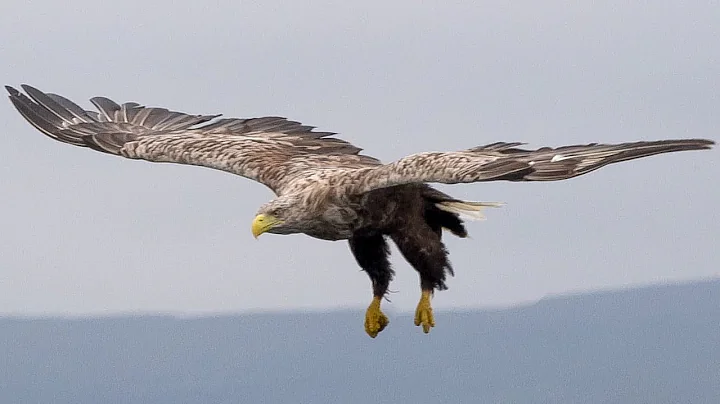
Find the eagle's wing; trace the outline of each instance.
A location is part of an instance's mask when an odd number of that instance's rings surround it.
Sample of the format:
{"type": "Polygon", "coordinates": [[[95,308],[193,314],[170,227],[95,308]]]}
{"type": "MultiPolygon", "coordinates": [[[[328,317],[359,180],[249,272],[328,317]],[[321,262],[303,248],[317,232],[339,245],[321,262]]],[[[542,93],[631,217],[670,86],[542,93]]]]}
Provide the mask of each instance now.
{"type": "Polygon", "coordinates": [[[294,179],[303,177],[305,171],[325,167],[353,169],[380,164],[376,159],[358,153],[362,150],[343,140],[330,137],[334,133],[313,131],[313,127],[279,117],[267,117],[247,119],[217,119],[218,115],[190,115],[161,108],[147,108],[135,103],[118,104],[104,97],[90,99],[100,112],[87,111],[65,98],[55,94],[45,93],[26,85],[22,85],[28,97],[11,87],[7,87],[10,99],[19,112],[34,126],[48,136],[59,141],[129,158],[203,166],[226,171],[263,183],[279,195],[294,179]]]}
{"type": "Polygon", "coordinates": [[[348,191],[354,193],[363,193],[374,189],[409,183],[432,182],[451,184],[501,180],[518,181],[551,181],[567,179],[588,173],[609,164],[665,153],[678,151],[710,149],[715,142],[699,138],[677,140],[645,141],[616,144],[591,144],[529,150],[516,148],[523,143],[495,143],[457,152],[434,152],[414,154],[388,164],[358,169],[348,175],[352,176],[352,180],[346,182],[353,185],[348,191]]]}

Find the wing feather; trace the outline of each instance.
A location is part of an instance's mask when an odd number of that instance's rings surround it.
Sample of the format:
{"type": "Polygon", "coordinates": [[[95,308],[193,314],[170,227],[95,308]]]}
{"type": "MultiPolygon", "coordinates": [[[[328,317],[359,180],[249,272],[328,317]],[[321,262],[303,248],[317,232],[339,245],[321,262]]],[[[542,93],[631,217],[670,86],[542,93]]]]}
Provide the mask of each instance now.
{"type": "Polygon", "coordinates": [[[95,97],[90,100],[99,112],[87,111],[71,101],[59,95],[43,92],[30,86],[22,85],[26,95],[11,87],[6,86],[11,102],[25,119],[43,133],[56,140],[73,145],[134,159],[195,165],[223,170],[263,183],[279,194],[296,178],[307,177],[306,171],[331,167],[350,169],[379,165],[379,160],[359,154],[361,149],[343,140],[331,137],[335,133],[314,131],[314,127],[275,116],[244,119],[232,118],[215,119],[220,115],[192,115],[154,107],[145,107],[133,102],[119,104],[106,97],[95,97]]]}
{"type": "Polygon", "coordinates": [[[616,144],[594,144],[567,146],[555,148],[546,147],[535,150],[515,148],[522,143],[495,143],[457,152],[444,152],[422,153],[411,155],[389,164],[359,169],[351,174],[352,180],[346,181],[352,193],[362,193],[375,189],[409,183],[426,182],[433,182],[449,184],[504,180],[515,181],[552,181],[568,179],[591,172],[609,164],[665,153],[681,151],[710,149],[715,142],[705,139],[682,139],[678,140],[645,141],[616,144]]]}
{"type": "Polygon", "coordinates": [[[285,190],[302,189],[320,178],[337,187],[338,192],[363,193],[374,189],[410,183],[436,182],[449,184],[504,180],[513,181],[552,181],[566,179],[585,174],[609,164],[670,152],[709,149],[715,142],[703,139],[690,139],[634,142],[617,144],[588,144],[531,150],[518,148],[522,143],[498,142],[458,152],[434,152],[414,154],[385,165],[373,158],[359,154],[361,149],[343,140],[332,137],[335,133],[314,131],[314,127],[274,116],[245,119],[229,118],[217,119],[220,115],[191,115],[160,108],[143,107],[136,103],[118,104],[104,96],[90,99],[99,112],[86,111],[68,99],[23,85],[28,97],[11,87],[7,87],[12,102],[22,116],[44,134],[59,141],[133,159],[196,165],[223,170],[261,182],[280,194],[285,190]]]}

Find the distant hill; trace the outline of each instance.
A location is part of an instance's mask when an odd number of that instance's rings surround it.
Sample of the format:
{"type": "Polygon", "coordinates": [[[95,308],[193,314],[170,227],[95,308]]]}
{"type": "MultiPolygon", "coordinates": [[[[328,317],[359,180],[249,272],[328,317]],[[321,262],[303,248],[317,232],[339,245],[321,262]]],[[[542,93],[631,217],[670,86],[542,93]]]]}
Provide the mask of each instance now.
{"type": "Polygon", "coordinates": [[[410,315],[391,316],[391,326],[373,341],[362,330],[362,312],[259,314],[184,319],[167,316],[149,316],[79,319],[0,319],[0,403],[174,403],[415,403],[720,403],[720,280],[679,285],[664,286],[545,299],[532,306],[490,311],[438,312],[438,326],[427,336],[414,327],[410,315]]]}

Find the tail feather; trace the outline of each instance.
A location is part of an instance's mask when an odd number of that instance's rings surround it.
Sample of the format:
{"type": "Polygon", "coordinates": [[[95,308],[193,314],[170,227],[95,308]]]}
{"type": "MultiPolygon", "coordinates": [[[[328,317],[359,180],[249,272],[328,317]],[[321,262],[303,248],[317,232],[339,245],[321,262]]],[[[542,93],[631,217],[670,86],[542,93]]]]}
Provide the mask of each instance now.
{"type": "Polygon", "coordinates": [[[444,201],[436,203],[436,207],[441,210],[458,215],[459,217],[470,220],[484,220],[485,218],[483,211],[486,207],[500,207],[504,205],[504,203],[498,202],[483,202],[461,201],[444,201]]]}

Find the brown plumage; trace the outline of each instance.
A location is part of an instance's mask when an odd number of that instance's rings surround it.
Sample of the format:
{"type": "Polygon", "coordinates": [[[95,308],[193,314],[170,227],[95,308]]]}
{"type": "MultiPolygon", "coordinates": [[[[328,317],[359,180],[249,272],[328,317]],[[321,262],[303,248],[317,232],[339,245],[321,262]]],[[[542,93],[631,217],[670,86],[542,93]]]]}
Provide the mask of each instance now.
{"type": "Polygon", "coordinates": [[[23,85],[26,95],[6,86],[12,103],[26,120],[49,137],[62,142],[128,158],[203,166],[226,171],[263,183],[275,192],[277,198],[261,206],[253,223],[253,232],[256,236],[265,232],[280,234],[302,233],[325,240],[347,240],[358,263],[368,274],[372,282],[374,299],[366,315],[365,330],[374,338],[389,322],[380,309],[380,300],[386,293],[393,274],[389,261],[388,238],[394,242],[407,261],[419,272],[422,295],[414,321],[427,332],[434,324],[429,298],[433,291],[446,289],[446,276],[453,273],[442,238],[442,228],[460,237],[468,236],[461,217],[479,218],[483,207],[497,204],[460,201],[426,185],[433,182],[449,184],[504,180],[511,181],[550,181],[566,179],[585,174],[609,164],[668,152],[709,149],[715,142],[702,139],[663,140],[614,144],[592,144],[528,150],[519,148],[520,143],[494,143],[461,151],[417,153],[387,164],[360,153],[361,149],[326,132],[315,132],[312,127],[279,117],[243,119],[218,119],[219,115],[190,115],[161,108],[145,108],[136,103],[118,104],[102,96],[90,99],[99,112],[87,111],[65,98],[23,85]]]}

